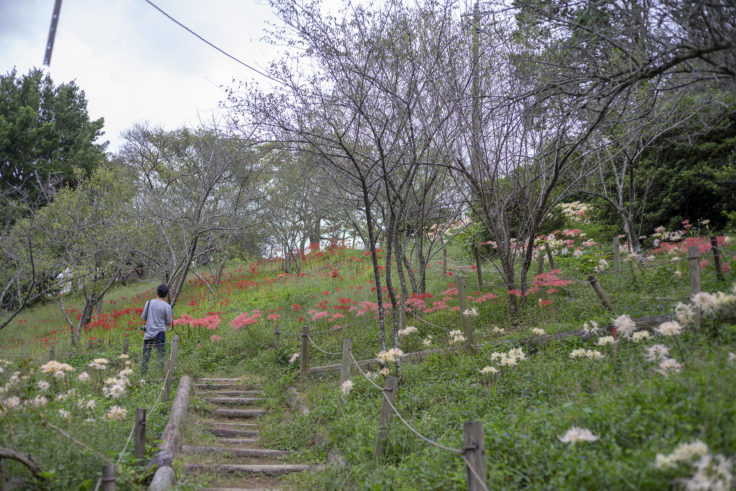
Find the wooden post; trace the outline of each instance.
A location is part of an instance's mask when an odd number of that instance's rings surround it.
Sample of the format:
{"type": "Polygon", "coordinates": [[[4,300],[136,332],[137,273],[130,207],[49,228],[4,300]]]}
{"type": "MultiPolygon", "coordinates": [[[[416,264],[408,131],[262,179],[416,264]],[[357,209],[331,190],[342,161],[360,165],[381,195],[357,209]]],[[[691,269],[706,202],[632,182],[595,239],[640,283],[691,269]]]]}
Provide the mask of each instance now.
{"type": "Polygon", "coordinates": [[[688,248],[688,255],[690,279],[691,298],[696,294],[701,292],[701,279],[699,262],[700,256],[698,246],[692,246],[688,248]]]}
{"type": "Polygon", "coordinates": [[[593,275],[590,275],[588,279],[591,285],[597,294],[602,303],[606,309],[613,313],[614,311],[613,307],[599,283],[597,278],[593,275]]]}
{"type": "Polygon", "coordinates": [[[102,469],[101,490],[105,491],[115,491],[116,487],[116,475],[115,465],[108,464],[103,466],[102,469]]]}
{"type": "MultiPolygon", "coordinates": [[[[690,246],[688,250],[689,272],[690,278],[691,299],[697,294],[701,292],[701,274],[699,262],[700,256],[699,250],[697,246],[690,246]]],[[[701,313],[699,308],[695,307],[695,312],[694,319],[696,327],[700,328],[701,322],[701,313]]]]}
{"type": "Polygon", "coordinates": [[[52,361],[55,359],[55,346],[51,346],[49,353],[49,360],[52,361]]]}
{"type": "Polygon", "coordinates": [[[464,313],[468,308],[467,305],[467,297],[464,277],[460,276],[457,278],[458,300],[460,309],[459,311],[461,319],[461,325],[465,340],[465,349],[469,352],[473,350],[474,342],[474,335],[472,326],[470,321],[464,313]]]}
{"type": "Polygon", "coordinates": [[[308,348],[309,338],[309,326],[302,326],[301,340],[300,359],[300,377],[303,381],[307,379],[308,373],[308,348]]]}
{"type": "Polygon", "coordinates": [[[544,273],[544,253],[540,250],[539,250],[537,255],[538,261],[538,266],[537,275],[540,275],[544,273]]]}
{"type": "Polygon", "coordinates": [[[167,363],[167,368],[165,374],[164,392],[163,397],[163,401],[169,401],[171,380],[174,372],[176,368],[176,364],[178,353],[178,349],[179,335],[175,335],[172,343],[171,354],[170,360],[167,363]]]}
{"type": "Polygon", "coordinates": [[[123,350],[123,354],[128,354],[129,346],[129,338],[127,337],[124,338],[123,350]]]}
{"type": "Polygon", "coordinates": [[[721,262],[720,253],[718,246],[716,237],[711,237],[710,239],[711,245],[711,249],[713,254],[714,260],[714,264],[716,271],[717,279],[720,281],[724,281],[724,276],[722,270],[721,262]]]}
{"type": "Polygon", "coordinates": [[[91,340],[89,340],[88,345],[88,351],[92,351],[93,347],[93,341],[91,340]]]}
{"type": "Polygon", "coordinates": [[[278,323],[276,323],[274,327],[274,350],[278,350],[280,333],[280,328],[278,323]]]}
{"type": "Polygon", "coordinates": [[[138,408],[136,412],[135,421],[135,440],[134,455],[136,459],[141,460],[145,458],[145,445],[146,423],[146,408],[138,408]]]}
{"type": "Polygon", "coordinates": [[[481,261],[479,249],[474,240],[472,246],[473,252],[476,265],[476,270],[478,279],[478,283],[479,287],[483,287],[483,278],[481,261]]]}
{"type": "Polygon", "coordinates": [[[553,258],[552,252],[547,242],[546,241],[544,245],[546,252],[548,261],[551,269],[555,269],[555,264],[553,258]]]}
{"type": "Polygon", "coordinates": [[[464,455],[467,459],[466,468],[467,491],[482,491],[488,489],[485,482],[486,478],[486,462],[484,432],[483,423],[479,421],[469,421],[464,424],[464,455]]]}
{"type": "Polygon", "coordinates": [[[383,390],[384,395],[379,420],[378,430],[376,438],[375,452],[374,456],[376,460],[380,459],[383,455],[385,451],[385,443],[389,434],[388,430],[392,417],[394,413],[388,401],[392,404],[395,404],[398,385],[398,378],[391,376],[387,376],[383,390]]]}
{"type": "Polygon", "coordinates": [[[346,337],[343,341],[342,359],[341,372],[341,383],[345,382],[350,378],[351,374],[351,369],[352,363],[350,353],[353,343],[352,338],[346,337]]]}
{"type": "Polygon", "coordinates": [[[621,273],[621,263],[620,250],[619,237],[615,236],[613,239],[613,250],[614,270],[616,274],[621,273]]]}
{"type": "Polygon", "coordinates": [[[444,239],[442,236],[441,240],[441,244],[443,256],[443,261],[442,276],[445,277],[447,276],[447,246],[444,241],[444,239]]]}

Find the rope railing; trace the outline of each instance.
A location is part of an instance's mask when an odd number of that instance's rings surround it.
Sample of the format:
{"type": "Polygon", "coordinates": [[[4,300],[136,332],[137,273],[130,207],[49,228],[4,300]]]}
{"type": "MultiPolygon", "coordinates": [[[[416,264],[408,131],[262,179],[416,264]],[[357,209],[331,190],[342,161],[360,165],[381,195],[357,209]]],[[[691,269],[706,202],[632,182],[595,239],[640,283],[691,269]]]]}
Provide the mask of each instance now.
{"type": "Polygon", "coordinates": [[[343,354],[340,352],[333,352],[327,351],[321,348],[314,342],[312,338],[308,334],[307,338],[314,347],[319,351],[330,356],[340,356],[343,354]]]}
{"type": "Polygon", "coordinates": [[[443,445],[427,437],[414,428],[401,414],[396,407],[391,401],[387,395],[385,390],[370,379],[355,358],[350,348],[348,353],[353,363],[357,368],[363,377],[375,388],[381,392],[384,401],[391,409],[397,417],[404,425],[408,429],[421,440],[435,447],[450,453],[462,455],[464,461],[467,467],[484,490],[488,491],[487,485],[474,469],[472,464],[468,459],[465,454],[468,450],[475,450],[475,448],[466,448],[460,449],[443,445]]]}

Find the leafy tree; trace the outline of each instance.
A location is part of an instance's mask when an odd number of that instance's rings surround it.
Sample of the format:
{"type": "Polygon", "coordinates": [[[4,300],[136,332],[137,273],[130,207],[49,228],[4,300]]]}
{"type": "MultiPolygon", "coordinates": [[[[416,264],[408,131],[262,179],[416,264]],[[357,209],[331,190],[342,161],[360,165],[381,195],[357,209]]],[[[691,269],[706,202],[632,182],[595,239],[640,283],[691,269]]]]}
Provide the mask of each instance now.
{"type": "MultiPolygon", "coordinates": [[[[75,171],[81,171],[84,178],[88,177],[106,159],[105,150],[107,143],[95,143],[102,136],[103,119],[90,120],[87,109],[85,94],[73,81],[55,86],[49,75],[38,69],[33,69],[26,75],[19,77],[15,70],[0,76],[0,178],[0,194],[8,201],[24,198],[32,202],[37,207],[49,202],[48,195],[41,192],[41,187],[51,182],[53,188],[74,185],[77,181],[75,171]]],[[[14,219],[13,211],[18,208],[4,206],[3,217],[5,221],[14,219]]]]}

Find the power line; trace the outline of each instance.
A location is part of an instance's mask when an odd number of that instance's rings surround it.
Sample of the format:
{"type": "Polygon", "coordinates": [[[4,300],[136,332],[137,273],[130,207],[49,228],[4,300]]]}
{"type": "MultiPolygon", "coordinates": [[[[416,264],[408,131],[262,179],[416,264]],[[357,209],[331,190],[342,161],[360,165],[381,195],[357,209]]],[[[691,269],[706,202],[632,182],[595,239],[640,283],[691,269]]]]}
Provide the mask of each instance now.
{"type": "Polygon", "coordinates": [[[174,18],[150,0],[144,0],[150,5],[170,20],[181,27],[200,40],[211,47],[238,63],[262,76],[267,78],[279,84],[283,84],[283,82],[248,64],[225,51],[212,43],[179,21],[174,18]]]}

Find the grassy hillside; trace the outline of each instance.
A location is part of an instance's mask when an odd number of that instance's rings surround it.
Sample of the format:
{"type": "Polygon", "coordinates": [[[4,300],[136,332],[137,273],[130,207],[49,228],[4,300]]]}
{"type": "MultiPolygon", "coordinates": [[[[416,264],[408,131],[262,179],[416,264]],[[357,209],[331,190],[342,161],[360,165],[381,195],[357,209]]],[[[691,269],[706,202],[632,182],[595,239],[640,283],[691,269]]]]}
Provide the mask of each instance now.
{"type": "MultiPolygon", "coordinates": [[[[695,244],[706,254],[708,242],[692,233],[678,242],[663,242],[648,252],[649,258],[624,258],[621,274],[613,274],[612,250],[590,228],[559,230],[554,240],[556,270],[537,277],[518,316],[508,315],[509,294],[486,263],[484,287],[480,287],[463,250],[451,250],[449,266],[433,260],[426,294],[412,297],[406,325],[417,328],[400,337],[400,348],[405,352],[451,347],[459,349],[429,356],[421,363],[387,364],[384,371],[400,377],[396,408],[418,432],[447,447],[462,448],[465,421],[484,422],[489,489],[667,488],[682,478],[717,476],[726,483],[731,464],[719,461],[736,453],[736,360],[735,298],[731,289],[736,277],[730,269],[723,282],[716,279],[711,258],[702,256],[702,291],[730,293],[716,298],[717,312],[684,326],[680,335],[637,334],[628,339],[619,331],[616,344],[597,344],[612,318],[674,314],[678,302],[689,303],[687,247],[695,244]],[[461,328],[455,281],[460,273],[467,276],[469,305],[478,315],[469,315],[479,349],[467,353],[454,330],[461,328]],[[699,454],[668,466],[654,464],[682,444],[699,440],[708,446],[708,462],[699,454]],[[584,339],[574,336],[539,345],[529,339],[581,328],[596,322],[602,329],[584,339]],[[603,307],[586,279],[595,273],[614,306],[614,315],[603,307]],[[571,443],[563,435],[574,426],[590,430],[596,440],[571,443]],[[669,353],[648,356],[654,345],[663,345],[669,353]],[[510,350],[519,348],[523,356],[507,356],[510,350]]],[[[396,419],[392,424],[387,451],[376,464],[373,453],[382,393],[354,368],[352,389],[343,394],[337,374],[298,381],[300,326],[310,325],[314,343],[328,353],[340,353],[344,336],[353,338],[355,359],[375,358],[379,350],[374,286],[369,257],[362,251],[337,248],[308,255],[301,275],[285,275],[277,262],[233,263],[213,301],[202,282],[192,278],[175,310],[176,332],[181,336],[180,367],[193,375],[264,374],[272,408],[263,430],[265,442],[284,449],[301,449],[294,460],[332,463],[328,470],[293,484],[304,489],[448,489],[465,487],[465,468],[461,456],[427,445],[396,419]],[[307,415],[285,409],[286,389],[295,384],[311,412],[307,415]],[[272,349],[274,330],[281,332],[279,350],[272,349]]],[[[104,417],[114,403],[134,408],[155,400],[155,387],[138,384],[139,312],[153,285],[141,284],[114,292],[83,338],[82,345],[92,338],[103,341],[110,358],[116,357],[125,336],[131,336],[132,389],[114,401],[102,394],[102,381],[87,389],[78,382],[50,387],[50,395],[73,389],[93,392],[99,403],[96,414],[98,424],[112,425],[104,417]]],[[[0,335],[4,358],[0,402],[18,396],[22,403],[35,397],[39,381],[49,378],[32,370],[54,339],[64,345],[60,324],[48,305],[28,312],[0,335]],[[8,384],[15,371],[30,374],[22,383],[8,384]],[[35,352],[37,362],[20,361],[35,352]]],[[[53,432],[18,430],[45,419],[71,425],[82,439],[100,434],[100,426],[86,426],[80,412],[60,421],[65,402],[52,400],[37,411],[8,409],[0,417],[1,445],[38,453],[43,467],[60,469],[55,482],[84,487],[83,476],[77,482],[54,453],[66,440],[53,432]]],[[[125,443],[131,412],[97,447],[115,455],[125,443]]],[[[340,357],[324,353],[310,344],[310,366],[339,363],[340,357]]],[[[70,362],[78,375],[100,351],[78,353],[70,362]]],[[[370,380],[382,387],[385,375],[372,366],[370,380]]],[[[97,459],[86,455],[87,476],[93,474],[97,459]]],[[[724,258],[729,269],[736,261],[731,251],[724,258]]],[[[733,247],[727,238],[722,239],[724,251],[733,247]]]]}

